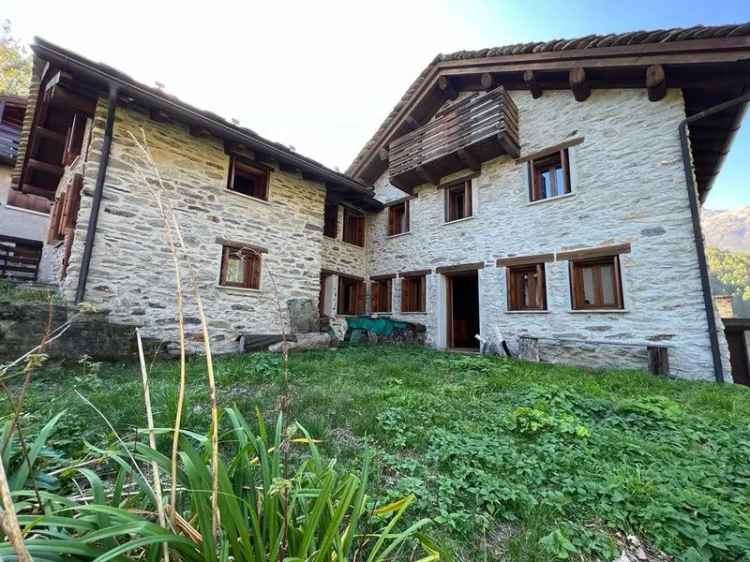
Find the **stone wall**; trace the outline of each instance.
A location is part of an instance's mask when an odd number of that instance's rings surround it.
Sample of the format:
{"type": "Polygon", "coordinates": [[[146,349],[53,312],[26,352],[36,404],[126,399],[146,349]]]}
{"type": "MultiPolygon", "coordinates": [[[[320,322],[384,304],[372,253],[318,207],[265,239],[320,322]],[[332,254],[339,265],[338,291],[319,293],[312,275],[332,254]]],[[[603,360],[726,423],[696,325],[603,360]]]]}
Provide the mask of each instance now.
{"type": "MultiPolygon", "coordinates": [[[[362,278],[367,277],[367,258],[368,238],[366,234],[364,247],[357,246],[343,241],[343,207],[339,205],[338,210],[337,230],[336,239],[323,236],[321,260],[321,267],[326,270],[362,278]]],[[[323,313],[331,318],[330,324],[339,340],[343,338],[347,330],[346,319],[337,314],[338,290],[338,275],[331,275],[326,278],[324,292],[324,302],[322,307],[323,313]]],[[[367,216],[366,223],[371,219],[367,216]]]]}
{"type": "MultiPolygon", "coordinates": [[[[600,340],[631,344],[668,346],[671,374],[689,378],[713,380],[713,366],[677,128],[685,113],[681,91],[672,89],[661,102],[649,102],[645,90],[595,90],[585,103],[577,103],[569,91],[547,91],[535,101],[527,91],[510,92],[519,110],[522,155],[532,153],[571,138],[583,136],[585,142],[570,149],[573,194],[563,197],[529,204],[526,166],[504,156],[483,165],[481,175],[472,180],[475,214],[470,219],[445,225],[443,193],[430,184],[417,187],[411,205],[411,233],[391,238],[387,237],[387,213],[383,211],[369,221],[369,274],[384,274],[465,263],[485,262],[485,267],[479,271],[480,329],[484,339],[505,339],[516,352],[520,335],[576,340],[600,340]],[[571,310],[567,261],[557,261],[546,265],[548,310],[543,312],[507,312],[505,270],[494,265],[498,258],[539,254],[630,242],[633,251],[621,256],[625,310],[594,313],[571,310]]],[[[445,346],[445,277],[434,273],[428,276],[427,313],[418,315],[394,313],[394,317],[427,325],[428,339],[439,348],[445,346]]],[[[403,197],[404,193],[387,183],[387,172],[376,182],[376,193],[383,202],[403,197]]],[[[393,311],[400,310],[399,283],[394,283],[393,311]]],[[[720,332],[726,373],[728,369],[728,356],[724,335],[720,332]]]]}
{"type": "Polygon", "coordinates": [[[0,305],[0,359],[11,360],[18,358],[41,343],[49,324],[53,330],[72,319],[72,324],[62,336],[51,343],[45,349],[45,353],[52,358],[74,361],[86,356],[96,359],[118,359],[128,356],[135,356],[135,333],[132,327],[115,325],[109,322],[105,313],[79,314],[76,308],[57,304],[52,306],[50,323],[50,306],[45,303],[13,302],[2,301],[0,305]]]}
{"type": "MultiPolygon", "coordinates": [[[[111,311],[113,322],[143,326],[144,335],[172,341],[176,340],[174,271],[160,216],[151,192],[143,184],[136,170],[143,170],[153,186],[159,186],[127,132],[131,132],[141,140],[144,131],[165,184],[160,194],[176,211],[185,242],[189,249],[216,352],[237,350],[239,333],[281,333],[281,324],[276,305],[276,296],[284,303],[291,298],[306,298],[318,302],[325,186],[276,169],[270,174],[268,203],[226,190],[229,158],[220,139],[191,137],[184,125],[158,123],[133,110],[117,107],[113,141],[87,286],[86,300],[111,311]],[[263,255],[261,289],[230,289],[218,286],[222,246],[219,239],[229,239],[267,248],[269,253],[263,255]],[[275,278],[278,296],[270,277],[271,272],[275,278]]],[[[89,166],[85,169],[83,190],[68,274],[62,288],[67,301],[74,297],[100,156],[107,100],[100,100],[94,122],[89,166]]],[[[194,299],[187,297],[186,320],[190,340],[200,341],[200,326],[194,299]]]]}

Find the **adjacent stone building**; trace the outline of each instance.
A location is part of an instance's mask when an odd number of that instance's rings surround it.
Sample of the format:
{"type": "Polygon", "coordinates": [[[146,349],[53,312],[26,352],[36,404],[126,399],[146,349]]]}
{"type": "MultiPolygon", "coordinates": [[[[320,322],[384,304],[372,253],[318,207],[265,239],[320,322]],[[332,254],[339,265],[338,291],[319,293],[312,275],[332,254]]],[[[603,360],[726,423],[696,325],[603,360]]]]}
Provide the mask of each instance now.
{"type": "MultiPolygon", "coordinates": [[[[13,188],[53,200],[46,253],[54,257],[56,277],[66,301],[89,301],[108,311],[113,322],[142,327],[146,335],[172,343],[176,338],[174,265],[164,216],[178,224],[187,256],[182,256],[184,283],[194,273],[217,351],[236,351],[240,335],[270,337],[287,328],[287,303],[312,302],[340,337],[352,316],[387,316],[425,325],[428,344],[441,348],[490,350],[529,359],[595,366],[639,368],[689,378],[731,381],[726,343],[711,305],[699,220],[700,206],[726,152],[748,99],[740,97],[749,83],[750,25],[605,36],[441,55],[425,69],[344,175],[118,72],[41,40],[33,47],[38,63],[13,188]],[[729,104],[720,111],[709,110],[721,102],[729,104]]],[[[187,298],[186,319],[190,340],[201,340],[194,298],[187,298]]]]}

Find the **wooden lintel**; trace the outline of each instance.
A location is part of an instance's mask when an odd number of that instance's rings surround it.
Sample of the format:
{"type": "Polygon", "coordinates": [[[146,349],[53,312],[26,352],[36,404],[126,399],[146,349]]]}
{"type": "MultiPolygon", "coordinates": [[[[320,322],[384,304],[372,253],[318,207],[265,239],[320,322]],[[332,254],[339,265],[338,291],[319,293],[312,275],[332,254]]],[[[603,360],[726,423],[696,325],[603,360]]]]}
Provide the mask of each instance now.
{"type": "Polygon", "coordinates": [[[485,262],[476,262],[474,263],[470,263],[451,265],[437,267],[435,271],[442,274],[451,273],[457,273],[469,271],[474,271],[485,268],[485,262]]]}
{"type": "Polygon", "coordinates": [[[473,156],[467,149],[462,148],[457,150],[456,154],[461,161],[466,167],[475,171],[481,171],[481,164],[478,159],[473,156]]]}
{"type": "Polygon", "coordinates": [[[196,125],[191,125],[189,131],[190,135],[199,138],[207,138],[211,136],[211,132],[207,129],[196,125]]]}
{"type": "Polygon", "coordinates": [[[414,169],[415,171],[425,182],[437,185],[439,184],[439,179],[441,178],[436,178],[432,173],[423,166],[416,166],[414,169]]]}
{"type": "Polygon", "coordinates": [[[381,148],[378,153],[380,158],[382,162],[388,162],[389,158],[389,151],[385,148],[381,148]]]}
{"type": "Polygon", "coordinates": [[[531,93],[533,98],[536,99],[542,96],[543,90],[539,82],[538,78],[536,74],[533,70],[525,70],[523,76],[524,82],[528,88],[531,93]]]}
{"type": "Polygon", "coordinates": [[[585,69],[581,65],[570,70],[569,75],[569,80],[570,86],[576,100],[580,102],[585,101],[591,95],[591,86],[587,79],[585,69]]]}
{"type": "Polygon", "coordinates": [[[458,92],[454,86],[450,78],[446,76],[440,76],[437,83],[439,89],[447,99],[454,100],[458,97],[458,92]]]}
{"type": "Polygon", "coordinates": [[[481,74],[480,81],[483,90],[488,91],[492,90],[496,85],[496,81],[494,75],[486,72],[481,74]]]}
{"type": "Polygon", "coordinates": [[[162,123],[171,123],[172,119],[167,113],[157,109],[151,109],[149,113],[150,119],[157,122],[162,123]]]}
{"type": "Polygon", "coordinates": [[[428,275],[432,273],[432,269],[423,269],[421,270],[417,270],[402,272],[398,272],[398,277],[401,278],[417,277],[419,276],[428,275]]]}
{"type": "Polygon", "coordinates": [[[649,101],[658,101],[664,98],[667,90],[666,75],[663,66],[658,64],[647,67],[646,72],[646,85],[649,101]]]}

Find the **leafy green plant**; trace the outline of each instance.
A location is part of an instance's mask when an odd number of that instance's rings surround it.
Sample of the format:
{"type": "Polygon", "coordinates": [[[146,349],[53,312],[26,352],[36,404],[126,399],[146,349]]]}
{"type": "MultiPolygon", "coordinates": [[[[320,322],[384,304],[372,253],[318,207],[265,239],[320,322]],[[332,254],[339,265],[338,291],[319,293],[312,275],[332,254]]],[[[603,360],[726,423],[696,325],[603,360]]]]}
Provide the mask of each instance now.
{"type": "MultiPolygon", "coordinates": [[[[431,522],[423,518],[404,526],[404,514],[415,499],[411,494],[387,505],[370,508],[372,501],[367,494],[370,461],[367,457],[359,474],[337,470],[335,461],[324,462],[313,439],[302,427],[292,424],[284,436],[281,416],[271,435],[259,413],[257,436],[237,409],[225,410],[232,427],[230,435],[236,446],[234,454],[219,461],[219,533],[212,534],[211,476],[208,460],[210,456],[209,438],[187,432],[180,441],[179,500],[175,527],[169,530],[151,522],[155,506],[155,493],[134,461],[144,464],[155,462],[159,469],[169,475],[170,458],[153,449],[132,444],[125,451],[105,450],[90,446],[95,453],[108,455],[119,469],[110,493],[96,472],[83,468],[77,472],[89,482],[92,499],[89,503],[43,491],[44,514],[31,513],[36,491],[16,489],[18,518],[28,537],[26,543],[31,554],[39,559],[111,560],[132,557],[158,560],[163,543],[181,560],[193,561],[300,562],[332,560],[378,562],[406,557],[405,548],[421,544],[424,562],[439,561],[440,553],[419,531],[431,522]],[[297,445],[306,448],[296,469],[288,475],[284,457],[297,445]],[[127,497],[122,491],[128,478],[136,482],[141,494],[127,497]]],[[[0,544],[0,558],[13,556],[12,546],[0,544]]]]}

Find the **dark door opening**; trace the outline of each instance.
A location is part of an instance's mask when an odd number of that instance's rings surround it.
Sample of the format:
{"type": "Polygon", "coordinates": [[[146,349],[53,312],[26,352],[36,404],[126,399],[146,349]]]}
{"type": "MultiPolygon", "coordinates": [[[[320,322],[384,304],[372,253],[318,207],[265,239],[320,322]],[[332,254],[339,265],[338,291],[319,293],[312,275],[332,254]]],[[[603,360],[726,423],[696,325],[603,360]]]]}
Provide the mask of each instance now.
{"type": "Polygon", "coordinates": [[[725,333],[729,350],[732,375],[735,384],[750,385],[750,372],[748,365],[747,348],[746,348],[744,331],[726,330],[725,333]]]}
{"type": "Polygon", "coordinates": [[[456,349],[479,349],[479,342],[475,337],[479,332],[480,328],[479,321],[479,302],[478,279],[477,270],[454,274],[448,277],[448,347],[456,349]]]}

